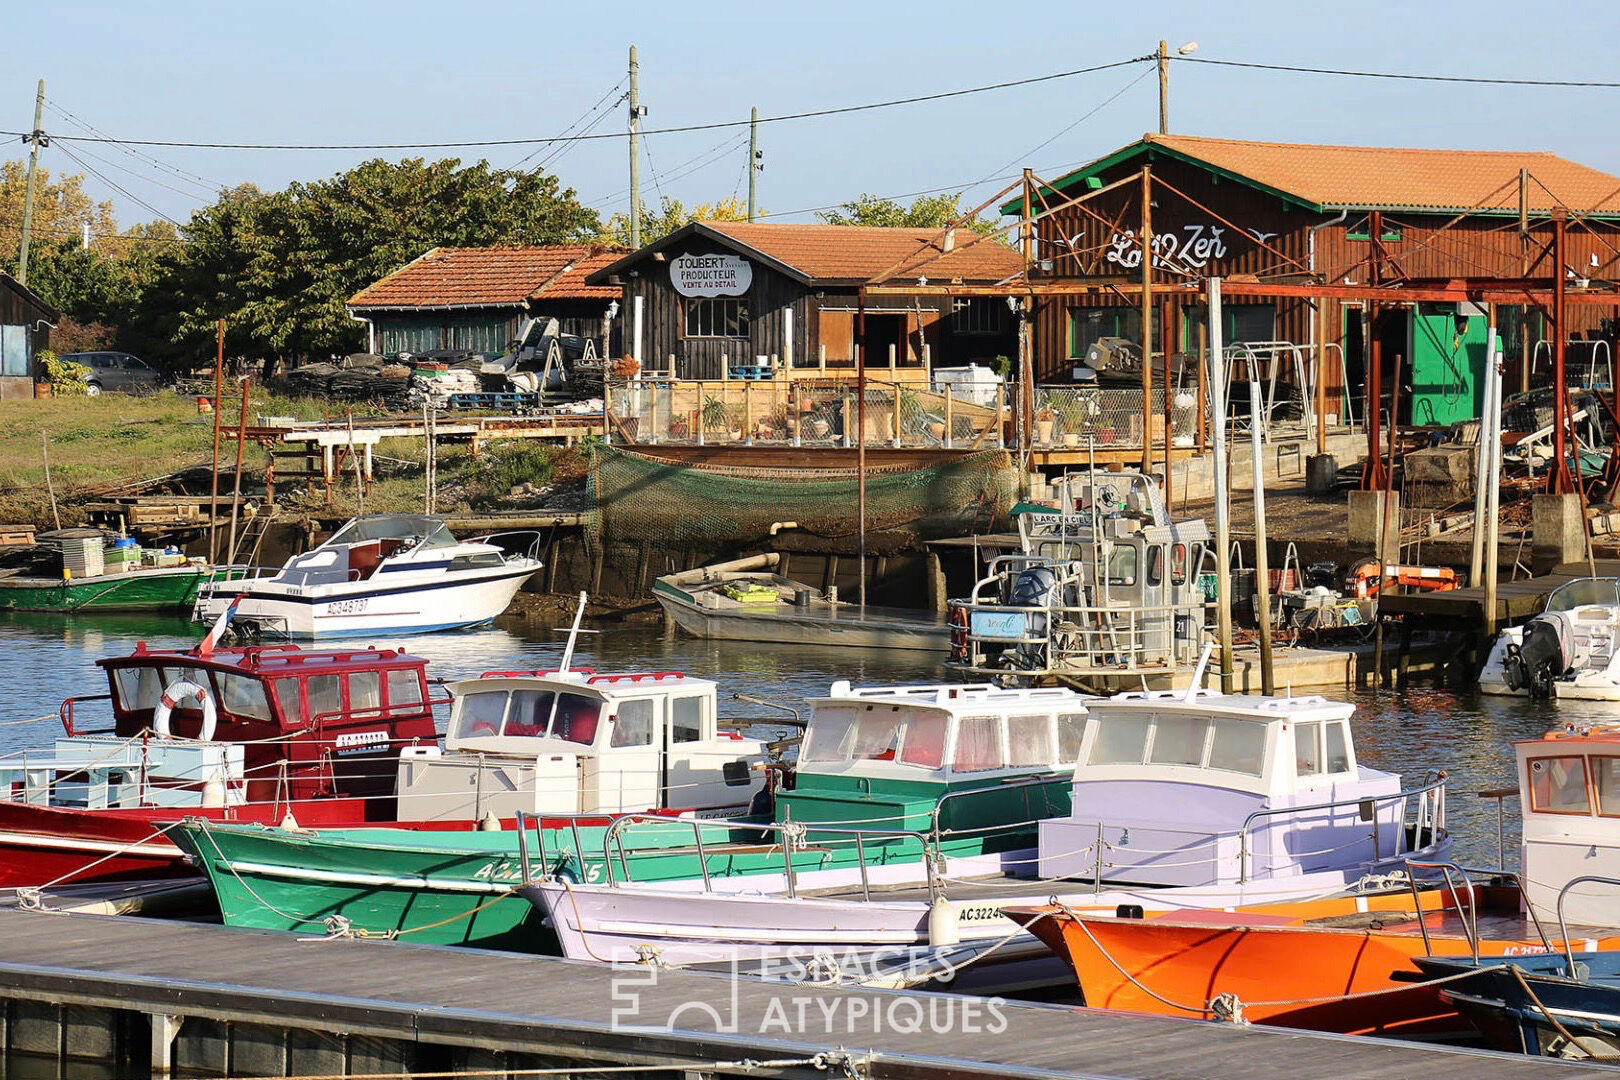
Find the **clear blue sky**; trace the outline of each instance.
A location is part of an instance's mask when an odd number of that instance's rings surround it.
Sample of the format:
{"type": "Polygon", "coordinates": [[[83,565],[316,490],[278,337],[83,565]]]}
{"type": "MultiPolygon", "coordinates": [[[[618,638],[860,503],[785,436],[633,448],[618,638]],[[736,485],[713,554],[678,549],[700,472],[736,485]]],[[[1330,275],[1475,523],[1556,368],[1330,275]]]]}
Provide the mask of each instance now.
{"type": "MultiPolygon", "coordinates": [[[[27,130],[38,77],[53,105],[116,137],[222,142],[416,142],[549,136],[562,132],[624,78],[628,45],[638,45],[647,128],[744,119],[755,104],[765,116],[963,88],[1110,62],[1196,39],[1202,58],[1440,74],[1616,80],[1612,3],[1584,0],[1526,6],[1501,0],[1432,0],[1342,6],[1233,1],[1036,5],[1062,14],[1013,20],[1020,5],[825,0],[804,4],[326,2],[129,4],[64,1],[16,6],[6,17],[11,60],[0,74],[0,130],[27,130]]],[[[1046,177],[1127,143],[1156,127],[1156,80],[1146,64],[1031,86],[859,114],[763,125],[759,205],[776,214],[833,204],[866,192],[887,196],[958,186],[976,203],[1001,185],[973,183],[1029,165],[1046,177]]],[[[1620,90],[1445,85],[1261,72],[1179,63],[1171,69],[1171,131],[1261,140],[1498,149],[1545,149],[1620,175],[1620,149],[1611,132],[1620,90]]],[[[67,145],[88,163],[130,194],[91,177],[91,192],[113,199],[122,226],[155,217],[130,196],[179,221],[211,200],[210,185],[251,181],[267,189],[334,174],[375,153],[141,148],[142,158],[113,147],[67,145]]],[[[743,192],[745,129],[648,136],[644,141],[643,198],[705,202],[743,192]]],[[[604,215],[627,207],[625,143],[616,139],[575,145],[550,168],[604,215]]],[[[515,166],[533,147],[417,152],[515,166]]],[[[54,172],[83,170],[53,145],[41,159],[54,172]]],[[[53,108],[46,110],[47,131],[80,131],[53,108]]],[[[623,131],[621,104],[594,131],[623,131]]]]}

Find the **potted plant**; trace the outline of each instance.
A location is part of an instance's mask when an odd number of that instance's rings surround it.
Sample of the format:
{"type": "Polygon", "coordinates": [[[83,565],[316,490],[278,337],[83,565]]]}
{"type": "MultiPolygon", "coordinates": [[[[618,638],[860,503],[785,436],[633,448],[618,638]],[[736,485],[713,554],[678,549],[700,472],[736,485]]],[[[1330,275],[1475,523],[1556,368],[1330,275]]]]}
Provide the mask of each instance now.
{"type": "Polygon", "coordinates": [[[1075,447],[1079,445],[1080,435],[1091,416],[1094,406],[1091,400],[1078,394],[1065,394],[1056,402],[1056,411],[1062,422],[1062,436],[1065,447],[1075,447]]]}
{"type": "Polygon", "coordinates": [[[1050,445],[1052,438],[1056,415],[1050,406],[1043,405],[1035,414],[1035,425],[1037,441],[1043,445],[1050,445]]]}
{"type": "MultiPolygon", "coordinates": [[[[731,410],[719,396],[711,395],[705,398],[702,409],[702,423],[705,432],[719,433],[730,430],[732,426],[731,410]]],[[[734,433],[733,438],[740,437],[734,433]]]]}

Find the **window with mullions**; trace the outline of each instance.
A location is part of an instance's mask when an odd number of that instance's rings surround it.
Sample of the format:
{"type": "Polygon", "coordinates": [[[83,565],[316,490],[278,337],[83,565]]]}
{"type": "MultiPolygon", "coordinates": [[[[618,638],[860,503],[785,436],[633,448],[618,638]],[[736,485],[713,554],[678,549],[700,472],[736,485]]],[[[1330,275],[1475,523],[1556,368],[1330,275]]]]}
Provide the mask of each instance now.
{"type": "Polygon", "coordinates": [[[969,298],[958,298],[953,301],[953,327],[956,332],[962,334],[998,334],[1005,329],[1010,312],[1003,299],[991,297],[973,297],[969,298]]]}
{"type": "Polygon", "coordinates": [[[1122,306],[1102,307],[1085,307],[1077,306],[1068,308],[1069,322],[1069,357],[1083,359],[1092,345],[1103,337],[1121,337],[1139,343],[1141,336],[1141,316],[1139,308],[1122,306]]]}
{"type": "Polygon", "coordinates": [[[690,298],[686,300],[685,337],[748,338],[750,329],[747,299],[743,297],[713,297],[709,298],[690,298]]]}

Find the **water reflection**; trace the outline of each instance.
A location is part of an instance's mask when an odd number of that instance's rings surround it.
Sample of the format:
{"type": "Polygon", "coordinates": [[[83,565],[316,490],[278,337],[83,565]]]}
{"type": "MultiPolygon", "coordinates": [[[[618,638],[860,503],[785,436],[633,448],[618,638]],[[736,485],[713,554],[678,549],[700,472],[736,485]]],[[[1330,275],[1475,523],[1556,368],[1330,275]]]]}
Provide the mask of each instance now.
{"type": "MultiPolygon", "coordinates": [[[[1620,719],[1620,712],[1594,703],[1543,703],[1421,688],[1403,692],[1362,690],[1348,696],[1359,705],[1355,730],[1361,762],[1401,773],[1415,786],[1430,768],[1445,768],[1449,777],[1448,817],[1458,841],[1457,856],[1470,861],[1496,863],[1496,803],[1476,796],[1477,791],[1516,786],[1510,741],[1533,737],[1558,724],[1620,719]]],[[[861,685],[918,683],[950,678],[931,654],[873,650],[862,652],[794,645],[704,641],[658,628],[605,626],[580,638],[574,663],[601,671],[678,670],[714,679],[720,684],[720,712],[726,718],[771,717],[769,710],[733,699],[740,692],[795,706],[842,678],[861,685]]],[[[45,744],[59,732],[54,716],[62,697],[105,692],[105,679],[94,660],[131,650],[138,640],[159,648],[190,647],[197,629],[184,620],[138,616],[86,618],[10,613],[0,617],[0,695],[5,721],[48,715],[39,725],[0,726],[0,751],[45,744]]],[[[558,666],[565,643],[565,631],[520,624],[512,628],[490,628],[370,642],[344,642],[345,646],[400,646],[431,659],[430,672],[446,678],[470,677],[487,670],[528,670],[558,666]]],[[[1509,799],[1506,819],[1508,864],[1517,865],[1517,804],[1509,799]]]]}

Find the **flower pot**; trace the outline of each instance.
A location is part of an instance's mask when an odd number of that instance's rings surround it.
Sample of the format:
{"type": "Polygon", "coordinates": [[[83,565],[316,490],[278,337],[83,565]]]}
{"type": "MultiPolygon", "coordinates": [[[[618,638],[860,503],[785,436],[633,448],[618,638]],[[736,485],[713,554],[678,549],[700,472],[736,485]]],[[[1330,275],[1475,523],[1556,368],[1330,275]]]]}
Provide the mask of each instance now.
{"type": "Polygon", "coordinates": [[[1075,448],[1079,446],[1080,438],[1078,432],[1065,432],[1062,437],[1063,445],[1067,448],[1075,448]]]}
{"type": "Polygon", "coordinates": [[[1054,427],[1054,421],[1037,419],[1035,424],[1037,439],[1040,443],[1050,445],[1054,427]]]}
{"type": "Polygon", "coordinates": [[[52,397],[52,385],[48,382],[36,382],[34,385],[34,397],[37,399],[45,399],[52,397]]]}

